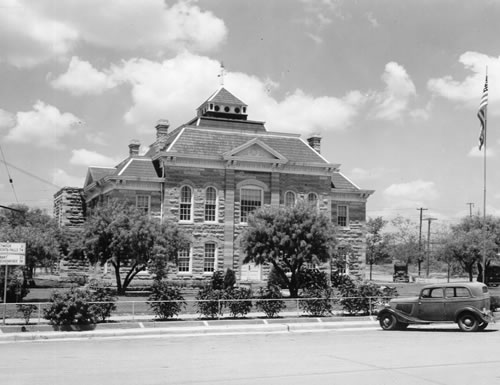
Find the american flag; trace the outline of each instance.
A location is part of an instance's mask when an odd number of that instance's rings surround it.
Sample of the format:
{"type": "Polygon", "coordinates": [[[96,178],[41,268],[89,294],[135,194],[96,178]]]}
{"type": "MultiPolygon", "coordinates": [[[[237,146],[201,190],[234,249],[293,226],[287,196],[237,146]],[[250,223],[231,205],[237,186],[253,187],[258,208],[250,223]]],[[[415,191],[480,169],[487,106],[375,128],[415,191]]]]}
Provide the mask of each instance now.
{"type": "Polygon", "coordinates": [[[479,109],[477,115],[480,121],[481,126],[481,130],[479,140],[479,149],[480,151],[485,141],[486,129],[486,117],[487,113],[488,95],[488,78],[486,74],[485,86],[484,84],[483,94],[480,103],[479,109]]]}

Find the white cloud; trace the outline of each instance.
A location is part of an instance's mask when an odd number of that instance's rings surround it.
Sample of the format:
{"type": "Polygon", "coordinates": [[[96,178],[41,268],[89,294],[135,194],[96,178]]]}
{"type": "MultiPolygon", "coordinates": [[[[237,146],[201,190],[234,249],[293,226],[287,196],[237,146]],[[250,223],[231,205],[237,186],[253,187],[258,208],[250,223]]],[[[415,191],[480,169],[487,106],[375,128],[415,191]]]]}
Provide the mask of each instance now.
{"type": "Polygon", "coordinates": [[[208,11],[202,11],[195,1],[181,0],[170,6],[162,0],[85,0],[67,0],[58,2],[56,7],[52,0],[3,0],[0,15],[0,59],[20,67],[32,66],[50,59],[60,59],[71,52],[78,42],[83,42],[96,46],[127,51],[141,49],[146,54],[157,56],[165,51],[179,51],[187,49],[197,52],[205,52],[217,49],[227,36],[227,29],[223,21],[208,11]]]}
{"type": "MultiPolygon", "coordinates": [[[[459,61],[471,74],[461,81],[455,80],[452,76],[448,75],[438,78],[430,79],[427,84],[428,89],[435,94],[451,101],[463,103],[471,108],[477,108],[482,94],[485,78],[486,67],[488,67],[488,71],[490,78],[494,79],[500,77],[500,57],[493,57],[483,54],[469,51],[460,56],[459,61]]],[[[497,82],[490,82],[489,87],[489,102],[500,102],[500,84],[497,82]]]]}
{"type": "Polygon", "coordinates": [[[384,176],[389,172],[389,170],[382,168],[377,168],[366,170],[368,169],[358,168],[353,168],[349,174],[349,177],[356,181],[360,180],[359,181],[379,179],[384,176]]]}
{"type": "Polygon", "coordinates": [[[384,197],[390,203],[392,207],[415,207],[423,205],[427,202],[433,201],[437,199],[439,195],[434,182],[419,180],[398,184],[392,184],[382,192],[384,197]]]}
{"type": "Polygon", "coordinates": [[[85,149],[76,149],[72,151],[72,155],[70,159],[70,163],[74,165],[91,166],[113,167],[117,165],[120,160],[97,153],[97,152],[85,149]]]}
{"type": "Polygon", "coordinates": [[[62,187],[64,186],[71,187],[82,187],[83,185],[84,178],[70,175],[65,171],[58,168],[53,170],[51,174],[53,183],[62,187]]]}
{"type": "MultiPolygon", "coordinates": [[[[483,146],[481,150],[480,151],[478,145],[476,146],[475,146],[469,151],[468,156],[471,157],[483,158],[484,156],[484,152],[485,150],[483,146]]],[[[496,154],[495,150],[490,147],[486,147],[486,155],[488,158],[490,157],[494,157],[497,155],[496,154]]]]}
{"type": "Polygon", "coordinates": [[[114,81],[113,77],[106,74],[95,69],[89,62],[80,60],[78,57],[73,57],[66,72],[51,82],[51,84],[55,89],[66,90],[75,95],[88,94],[99,94],[106,90],[116,86],[116,81],[114,81]]]}
{"type": "Polygon", "coordinates": [[[7,111],[0,109],[0,128],[8,128],[12,127],[15,123],[15,116],[11,113],[7,111]]]}
{"type": "Polygon", "coordinates": [[[382,79],[386,85],[384,92],[374,93],[372,96],[374,107],[371,114],[373,118],[384,120],[395,120],[401,118],[404,113],[408,111],[409,105],[411,98],[416,96],[416,89],[413,82],[407,73],[404,67],[397,63],[390,62],[386,64],[384,73],[382,79]]]}
{"type": "Polygon", "coordinates": [[[68,135],[74,134],[81,119],[70,113],[61,113],[56,107],[46,104],[41,101],[37,101],[33,107],[33,111],[21,112],[17,112],[15,126],[10,129],[5,138],[8,142],[26,143],[30,143],[36,146],[54,148],[61,146],[61,139],[68,135]]]}

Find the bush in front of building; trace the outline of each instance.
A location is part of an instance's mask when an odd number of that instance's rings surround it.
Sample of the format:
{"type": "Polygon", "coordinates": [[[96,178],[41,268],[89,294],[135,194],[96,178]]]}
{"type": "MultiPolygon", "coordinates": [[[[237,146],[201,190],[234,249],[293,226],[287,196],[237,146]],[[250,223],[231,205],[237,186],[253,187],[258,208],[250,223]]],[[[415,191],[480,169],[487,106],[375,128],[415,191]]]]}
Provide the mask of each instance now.
{"type": "Polygon", "coordinates": [[[251,289],[246,288],[242,287],[233,288],[226,290],[226,305],[232,317],[245,316],[251,311],[253,305],[252,302],[252,293],[251,289]]]}
{"type": "Polygon", "coordinates": [[[273,318],[277,317],[282,310],[286,308],[286,304],[282,299],[283,297],[280,288],[277,286],[270,285],[270,286],[263,288],[262,286],[259,290],[258,295],[258,299],[256,302],[256,308],[260,311],[264,312],[267,318],[273,318]]]}
{"type": "MultiPolygon", "coordinates": [[[[24,284],[22,271],[21,268],[14,268],[10,267],[8,272],[7,287],[6,299],[7,303],[12,303],[21,302],[24,297],[30,292],[26,284],[24,284]]],[[[0,269],[0,301],[3,301],[4,297],[5,278],[4,267],[0,269]]]]}
{"type": "Polygon", "coordinates": [[[373,307],[378,299],[384,296],[384,293],[379,286],[372,282],[367,282],[358,280],[354,280],[348,276],[344,276],[339,282],[341,282],[337,286],[341,296],[340,302],[343,307],[344,311],[354,315],[357,314],[368,314],[372,312],[373,307]]]}
{"type": "Polygon", "coordinates": [[[148,298],[148,304],[157,318],[164,319],[172,318],[182,312],[182,310],[186,307],[186,303],[179,287],[169,287],[166,281],[156,281],[151,288],[152,292],[148,298]]]}
{"type": "Polygon", "coordinates": [[[117,300],[116,291],[108,287],[103,287],[101,286],[91,290],[91,298],[92,302],[90,305],[90,311],[95,315],[97,322],[105,322],[117,308],[116,303],[117,300]]]}
{"type": "Polygon", "coordinates": [[[332,291],[330,288],[323,288],[312,287],[302,290],[301,300],[299,300],[299,308],[305,312],[312,316],[320,317],[333,314],[332,313],[333,306],[332,291]]]}
{"type": "Polygon", "coordinates": [[[198,309],[197,311],[202,318],[217,318],[223,316],[225,304],[224,301],[226,294],[224,290],[214,289],[210,286],[200,289],[196,297],[197,302],[196,303],[198,309]]]}
{"type": "Polygon", "coordinates": [[[115,304],[116,298],[104,291],[95,292],[87,288],[72,288],[68,291],[61,292],[59,291],[54,291],[49,300],[50,304],[48,308],[44,309],[44,318],[48,320],[51,324],[56,326],[69,325],[92,325],[98,322],[103,322],[110,316],[112,311],[116,308],[115,304]],[[106,300],[106,303],[101,303],[102,298],[106,300]]]}

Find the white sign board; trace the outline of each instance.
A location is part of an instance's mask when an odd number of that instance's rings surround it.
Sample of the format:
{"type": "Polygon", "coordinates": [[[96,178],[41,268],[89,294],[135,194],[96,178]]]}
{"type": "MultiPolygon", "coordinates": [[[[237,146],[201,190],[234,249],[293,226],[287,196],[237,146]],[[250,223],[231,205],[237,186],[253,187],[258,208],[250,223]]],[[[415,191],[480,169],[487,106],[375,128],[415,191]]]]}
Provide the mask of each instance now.
{"type": "Polygon", "coordinates": [[[25,265],[25,255],[26,243],[18,243],[0,242],[0,265],[25,265]]]}

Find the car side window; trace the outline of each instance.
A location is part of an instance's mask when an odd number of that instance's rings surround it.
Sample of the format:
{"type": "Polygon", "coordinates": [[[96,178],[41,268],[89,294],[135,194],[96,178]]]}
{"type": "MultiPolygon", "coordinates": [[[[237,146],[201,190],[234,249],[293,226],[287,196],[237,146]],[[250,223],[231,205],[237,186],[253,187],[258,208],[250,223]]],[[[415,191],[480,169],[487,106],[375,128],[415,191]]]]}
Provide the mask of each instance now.
{"type": "Polygon", "coordinates": [[[466,298],[470,297],[470,294],[468,289],[464,287],[451,287],[445,289],[445,294],[447,298],[466,298]]]}
{"type": "Polygon", "coordinates": [[[435,288],[437,289],[432,289],[430,293],[430,297],[433,298],[443,298],[443,290],[440,288],[435,288]]]}

